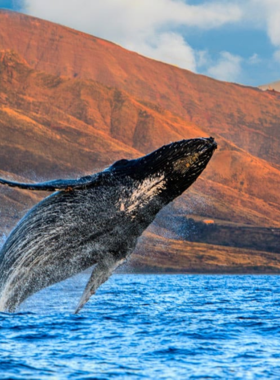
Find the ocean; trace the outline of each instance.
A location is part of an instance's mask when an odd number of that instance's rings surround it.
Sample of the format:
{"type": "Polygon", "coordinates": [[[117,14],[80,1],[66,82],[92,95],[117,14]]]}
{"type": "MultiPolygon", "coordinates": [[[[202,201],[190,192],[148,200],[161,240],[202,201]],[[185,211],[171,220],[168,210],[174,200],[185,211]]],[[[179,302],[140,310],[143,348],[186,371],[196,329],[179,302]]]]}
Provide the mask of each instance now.
{"type": "Polygon", "coordinates": [[[41,291],[26,301],[16,314],[0,313],[0,379],[143,379],[280,379],[280,276],[264,275],[149,275],[119,274],[113,276],[102,286],[77,316],[73,314],[89,274],[81,274],[74,278],[41,291]]]}

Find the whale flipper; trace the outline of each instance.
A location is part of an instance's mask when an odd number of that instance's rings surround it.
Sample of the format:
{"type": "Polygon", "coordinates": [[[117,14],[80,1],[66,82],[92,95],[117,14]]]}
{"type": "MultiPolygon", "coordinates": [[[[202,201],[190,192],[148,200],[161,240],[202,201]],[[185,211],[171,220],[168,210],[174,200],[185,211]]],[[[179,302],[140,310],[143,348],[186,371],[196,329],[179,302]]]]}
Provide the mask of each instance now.
{"type": "Polygon", "coordinates": [[[115,269],[125,261],[125,259],[117,260],[112,257],[109,260],[108,257],[104,261],[97,263],[94,268],[91,275],[83,293],[83,294],[75,311],[75,315],[80,311],[90,298],[103,283],[108,280],[108,279],[112,274],[115,269]]]}
{"type": "Polygon", "coordinates": [[[98,175],[88,175],[90,176],[85,176],[78,179],[60,179],[39,183],[22,183],[6,180],[0,177],[0,183],[7,186],[12,187],[16,187],[22,189],[38,191],[48,191],[55,192],[53,191],[63,190],[68,191],[74,189],[84,189],[92,185],[96,179],[98,175]]]}
{"type": "Polygon", "coordinates": [[[47,182],[29,184],[0,179],[0,184],[26,189],[50,191],[55,192],[38,203],[22,218],[10,234],[0,252],[0,311],[13,311],[28,297],[46,287],[71,277],[91,267],[96,264],[76,310],[76,314],[96,291],[100,285],[108,279],[113,272],[134,250],[138,239],[144,231],[153,221],[160,210],[179,196],[194,183],[207,165],[217,147],[215,140],[211,137],[177,141],[164,146],[142,157],[130,160],[120,160],[102,171],[91,176],[67,180],[60,179],[47,182]]]}

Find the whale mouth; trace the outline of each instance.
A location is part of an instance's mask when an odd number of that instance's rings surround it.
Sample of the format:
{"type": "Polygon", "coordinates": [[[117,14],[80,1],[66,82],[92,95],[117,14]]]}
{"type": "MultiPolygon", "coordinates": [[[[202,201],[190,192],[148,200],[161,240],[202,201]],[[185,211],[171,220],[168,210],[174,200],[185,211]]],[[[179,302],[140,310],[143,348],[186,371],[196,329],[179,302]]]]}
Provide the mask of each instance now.
{"type": "Polygon", "coordinates": [[[204,140],[204,144],[199,148],[198,153],[200,155],[202,155],[207,152],[212,152],[218,148],[217,144],[213,137],[208,138],[202,139],[204,140]]]}
{"type": "Polygon", "coordinates": [[[192,177],[198,175],[206,166],[212,156],[215,149],[217,149],[217,144],[212,136],[207,138],[198,138],[178,141],[165,145],[145,156],[132,160],[120,160],[113,164],[110,168],[114,173],[118,173],[119,176],[125,176],[127,175],[135,179],[145,178],[149,175],[159,175],[163,174],[166,178],[173,177],[179,174],[185,176],[188,172],[193,171],[192,177]]]}
{"type": "Polygon", "coordinates": [[[190,140],[184,140],[178,143],[174,143],[174,147],[170,147],[170,159],[173,159],[173,167],[176,167],[178,162],[184,162],[188,168],[189,167],[194,164],[202,164],[205,160],[208,161],[214,152],[217,148],[217,144],[213,137],[207,138],[202,138],[190,140]]]}
{"type": "Polygon", "coordinates": [[[174,159],[173,164],[173,169],[177,174],[185,176],[187,174],[193,173],[194,175],[207,165],[208,162],[212,156],[213,152],[217,148],[217,144],[211,141],[206,140],[202,142],[202,144],[192,149],[185,154],[184,153],[174,159]]]}
{"type": "Polygon", "coordinates": [[[172,162],[171,167],[168,163],[165,167],[165,178],[169,181],[173,182],[179,188],[186,188],[191,185],[206,167],[214,152],[217,148],[217,144],[212,136],[208,138],[202,138],[187,140],[183,140],[172,145],[170,145],[169,159],[166,161],[172,162]]]}
{"type": "Polygon", "coordinates": [[[214,138],[212,137],[207,138],[205,139],[208,143],[213,149],[217,149],[217,144],[214,138]]]}
{"type": "Polygon", "coordinates": [[[214,138],[212,137],[208,137],[210,138],[205,138],[206,143],[207,143],[203,149],[205,151],[209,149],[216,150],[217,148],[217,144],[214,138]]]}

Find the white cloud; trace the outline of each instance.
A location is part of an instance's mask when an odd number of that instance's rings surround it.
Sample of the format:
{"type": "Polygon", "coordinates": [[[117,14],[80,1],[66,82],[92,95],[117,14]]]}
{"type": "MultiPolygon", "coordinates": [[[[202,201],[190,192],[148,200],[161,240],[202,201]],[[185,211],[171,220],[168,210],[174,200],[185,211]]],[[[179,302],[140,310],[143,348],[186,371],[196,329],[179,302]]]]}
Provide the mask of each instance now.
{"type": "Polygon", "coordinates": [[[273,45],[280,46],[280,0],[250,0],[249,2],[251,11],[254,10],[253,14],[256,20],[261,18],[262,24],[266,26],[267,33],[273,45]],[[258,16],[255,15],[258,13],[258,16]]]}
{"type": "Polygon", "coordinates": [[[163,33],[156,37],[155,37],[152,45],[145,42],[138,46],[132,44],[128,46],[131,50],[140,49],[141,53],[148,57],[182,67],[183,67],[192,71],[196,71],[196,66],[195,53],[193,49],[189,46],[182,36],[176,33],[163,33]]]}
{"type": "Polygon", "coordinates": [[[272,58],[277,61],[279,61],[278,57],[279,57],[278,51],[280,50],[280,0],[248,0],[244,1],[240,0],[234,0],[240,3],[239,5],[243,12],[243,22],[253,30],[256,29],[264,30],[266,33],[271,43],[271,44],[275,46],[276,50],[272,58]]]}
{"type": "Polygon", "coordinates": [[[208,67],[211,62],[211,57],[208,51],[206,50],[197,50],[196,52],[195,50],[196,63],[198,67],[203,68],[208,67]]]}
{"type": "Polygon", "coordinates": [[[249,4],[251,12],[249,14],[251,18],[251,22],[254,21],[256,26],[265,30],[269,38],[271,43],[276,48],[271,59],[272,67],[274,62],[279,68],[280,58],[280,0],[249,0],[249,4]]]}
{"type": "Polygon", "coordinates": [[[234,55],[228,52],[222,52],[218,61],[218,62],[209,68],[208,67],[207,73],[217,79],[225,81],[233,82],[238,81],[238,79],[241,73],[241,65],[242,59],[240,56],[234,55]]]}
{"type": "Polygon", "coordinates": [[[242,15],[239,6],[221,2],[208,2],[198,5],[190,5],[182,0],[104,0],[100,1],[88,0],[50,0],[46,1],[38,0],[24,0],[24,6],[30,14],[72,26],[87,32],[94,33],[111,34],[112,29],[116,33],[115,38],[124,38],[127,31],[140,32],[153,30],[158,27],[168,26],[169,27],[181,25],[194,26],[205,29],[209,29],[221,26],[229,22],[235,22],[241,19],[242,15]]]}
{"type": "Polygon", "coordinates": [[[256,53],[254,53],[250,58],[249,56],[248,63],[252,65],[253,65],[257,64],[261,62],[261,60],[258,54],[256,53]]]}
{"type": "Polygon", "coordinates": [[[182,0],[104,0],[100,1],[94,0],[24,0],[24,8],[29,14],[72,27],[117,43],[127,48],[156,59],[195,71],[196,67],[196,53],[178,31],[181,26],[207,30],[220,27],[228,23],[236,22],[241,19],[242,13],[238,4],[232,4],[222,1],[210,1],[197,5],[191,5],[182,0]]]}

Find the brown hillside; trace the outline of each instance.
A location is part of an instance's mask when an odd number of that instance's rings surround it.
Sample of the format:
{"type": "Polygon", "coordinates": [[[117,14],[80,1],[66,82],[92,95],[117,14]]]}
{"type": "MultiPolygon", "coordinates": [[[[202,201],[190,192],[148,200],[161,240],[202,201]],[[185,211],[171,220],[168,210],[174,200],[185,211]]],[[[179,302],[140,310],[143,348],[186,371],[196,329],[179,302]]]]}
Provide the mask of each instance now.
{"type": "MultiPolygon", "coordinates": [[[[267,84],[259,86],[260,89],[265,91],[266,90],[270,91],[270,95],[271,93],[272,95],[276,92],[280,92],[280,81],[275,81],[277,82],[274,82],[267,84]]],[[[280,94],[276,94],[274,95],[278,95],[280,94]]]]}
{"type": "Polygon", "coordinates": [[[258,273],[260,272],[270,274],[280,273],[280,259],[278,253],[273,253],[228,247],[224,247],[208,244],[189,242],[171,239],[167,240],[157,235],[147,231],[141,241],[141,246],[139,245],[130,261],[127,265],[132,269],[130,271],[171,273],[169,272],[193,273],[258,273]]]}
{"type": "Polygon", "coordinates": [[[86,79],[91,79],[107,85],[121,89],[142,101],[155,103],[165,109],[177,115],[202,127],[206,132],[222,136],[254,155],[267,160],[273,164],[280,165],[279,96],[262,91],[256,88],[247,87],[234,84],[221,82],[201,75],[195,75],[189,71],[146,58],[135,53],[126,50],[115,44],[65,27],[32,17],[12,12],[0,11],[0,49],[12,49],[19,53],[28,63],[32,68],[56,75],[86,79]]]}
{"type": "MultiPolygon", "coordinates": [[[[171,141],[200,136],[214,136],[218,142],[219,148],[204,174],[190,190],[172,205],[169,213],[190,214],[259,227],[280,227],[280,156],[279,152],[280,132],[278,121],[280,114],[280,97],[252,88],[221,82],[143,57],[109,42],[52,23],[16,13],[0,11],[0,150],[1,176],[13,178],[18,174],[24,179],[39,180],[60,177],[72,177],[102,169],[116,159],[137,157],[171,141]]],[[[0,187],[2,226],[9,230],[22,213],[38,200],[41,194],[21,192],[0,187]]],[[[199,243],[192,243],[191,250],[194,255],[206,248],[199,243]]],[[[183,258],[189,254],[189,248],[180,243],[183,258]]],[[[159,239],[166,239],[167,231],[158,230],[159,239]]],[[[216,265],[228,265],[222,254],[216,265]]],[[[243,263],[239,255],[249,253],[239,249],[236,261],[243,263]]],[[[168,212],[161,217],[168,220],[168,212]]]]}
{"type": "MultiPolygon", "coordinates": [[[[136,157],[167,142],[189,137],[204,136],[205,132],[192,123],[188,123],[168,111],[158,108],[156,104],[143,104],[124,92],[103,85],[97,82],[57,77],[33,70],[15,52],[3,51],[0,55],[0,65],[2,104],[0,111],[1,141],[2,148],[0,152],[2,170],[28,176],[30,172],[41,178],[50,178],[63,175],[75,175],[101,168],[122,157],[136,157]]],[[[278,225],[280,221],[279,198],[280,172],[268,163],[253,156],[220,138],[218,150],[203,177],[214,186],[211,214],[226,219],[226,215],[213,211],[214,205],[219,208],[221,204],[218,183],[235,194],[235,214],[239,214],[239,220],[244,221],[241,215],[255,224],[262,224],[264,219],[250,218],[250,213],[256,215],[256,205],[259,201],[258,210],[266,219],[270,225],[278,225]],[[248,196],[254,198],[254,202],[249,202],[248,196]],[[243,211],[249,207],[252,212],[243,211]]],[[[203,185],[200,181],[195,188],[198,192],[203,185]]],[[[228,201],[224,190],[224,203],[228,201]]],[[[203,191],[212,187],[209,183],[203,191]]]]}

